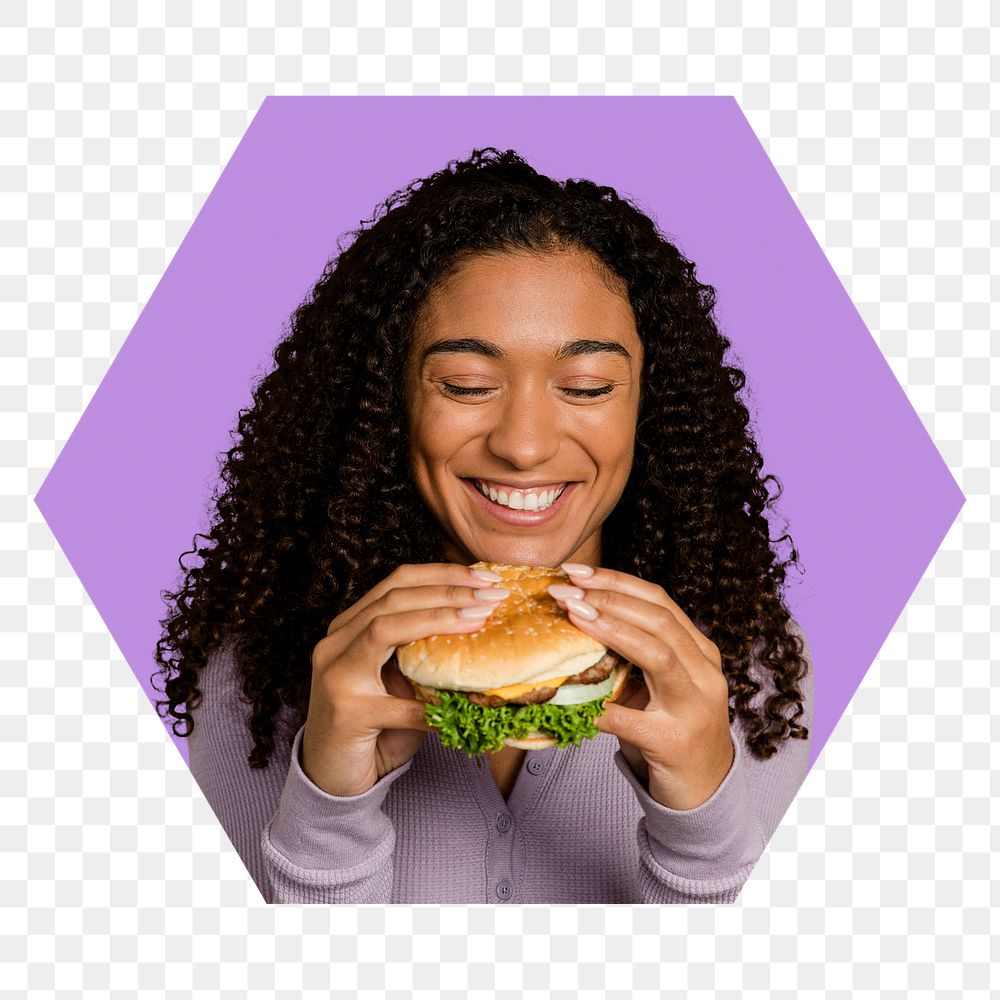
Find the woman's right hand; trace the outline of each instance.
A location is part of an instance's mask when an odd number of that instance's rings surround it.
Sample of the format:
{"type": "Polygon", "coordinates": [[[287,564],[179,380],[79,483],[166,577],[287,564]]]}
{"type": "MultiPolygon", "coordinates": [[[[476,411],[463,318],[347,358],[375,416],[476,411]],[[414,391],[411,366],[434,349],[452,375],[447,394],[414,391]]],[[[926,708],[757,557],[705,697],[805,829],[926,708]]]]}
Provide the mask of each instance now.
{"type": "Polygon", "coordinates": [[[331,796],[355,796],[368,790],[383,776],[414,756],[430,727],[424,720],[425,703],[413,698],[412,688],[391,659],[397,646],[433,635],[472,633],[480,629],[490,613],[509,592],[491,585],[501,577],[453,563],[402,565],[330,623],[327,636],[314,647],[309,705],[302,740],[302,768],[308,779],[331,796]]]}

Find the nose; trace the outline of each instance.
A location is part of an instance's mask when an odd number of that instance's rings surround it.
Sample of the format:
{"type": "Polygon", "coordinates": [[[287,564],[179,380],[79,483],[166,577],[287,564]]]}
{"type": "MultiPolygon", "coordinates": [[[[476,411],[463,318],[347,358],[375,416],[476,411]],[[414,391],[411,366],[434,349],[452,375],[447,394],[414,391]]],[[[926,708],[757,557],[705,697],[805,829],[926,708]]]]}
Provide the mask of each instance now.
{"type": "Polygon", "coordinates": [[[520,470],[541,466],[558,452],[562,433],[557,412],[551,401],[545,398],[545,393],[526,387],[510,391],[503,405],[494,410],[495,421],[488,435],[488,444],[492,453],[520,470]]]}

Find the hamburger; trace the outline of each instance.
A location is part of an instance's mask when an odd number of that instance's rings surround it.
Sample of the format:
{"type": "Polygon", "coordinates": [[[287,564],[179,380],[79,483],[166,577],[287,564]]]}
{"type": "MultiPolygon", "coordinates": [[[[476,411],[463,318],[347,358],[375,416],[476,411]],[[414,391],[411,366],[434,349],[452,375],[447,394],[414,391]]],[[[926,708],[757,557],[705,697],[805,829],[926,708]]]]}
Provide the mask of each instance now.
{"type": "Polygon", "coordinates": [[[603,713],[605,705],[620,695],[628,679],[631,664],[573,625],[546,589],[552,584],[573,582],[563,571],[544,567],[516,566],[480,562],[472,566],[497,572],[510,595],[496,607],[481,629],[474,633],[432,636],[397,647],[396,656],[400,672],[409,680],[416,697],[426,703],[425,720],[437,731],[442,744],[472,754],[495,751],[507,746],[533,750],[574,745],[599,733],[593,721],[603,713]]]}

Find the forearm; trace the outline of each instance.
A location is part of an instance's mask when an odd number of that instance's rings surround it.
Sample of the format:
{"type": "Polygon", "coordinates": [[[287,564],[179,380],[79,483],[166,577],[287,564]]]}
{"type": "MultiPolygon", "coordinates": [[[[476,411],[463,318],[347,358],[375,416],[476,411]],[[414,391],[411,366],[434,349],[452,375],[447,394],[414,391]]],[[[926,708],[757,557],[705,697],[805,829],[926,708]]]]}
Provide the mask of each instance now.
{"type": "Polygon", "coordinates": [[[698,807],[687,810],[669,809],[653,799],[631,769],[620,750],[616,755],[615,762],[635,792],[644,813],[638,824],[637,834],[641,871],[639,880],[642,902],[732,902],[764,849],[764,838],[754,811],[741,749],[736,744],[730,770],[714,794],[698,807]]]}
{"type": "Polygon", "coordinates": [[[272,823],[268,823],[262,834],[261,847],[271,888],[271,895],[268,901],[274,903],[345,903],[350,904],[391,902],[395,837],[391,830],[368,859],[353,867],[320,869],[300,867],[275,847],[271,837],[272,823]]]}
{"type": "Polygon", "coordinates": [[[293,744],[288,774],[276,813],[262,831],[261,847],[271,885],[273,902],[323,902],[366,903],[389,902],[392,890],[395,831],[381,806],[393,783],[409,768],[409,762],[389,774],[360,796],[333,796],[314,785],[302,771],[300,753],[302,732],[300,728],[293,744]]]}

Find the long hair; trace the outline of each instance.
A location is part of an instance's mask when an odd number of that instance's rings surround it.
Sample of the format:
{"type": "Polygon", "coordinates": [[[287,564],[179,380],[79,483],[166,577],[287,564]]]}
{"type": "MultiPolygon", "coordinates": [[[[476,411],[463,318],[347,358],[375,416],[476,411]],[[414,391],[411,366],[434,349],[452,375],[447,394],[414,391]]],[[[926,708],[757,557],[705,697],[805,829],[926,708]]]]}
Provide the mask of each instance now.
{"type": "Polygon", "coordinates": [[[714,323],[715,290],[696,279],[695,267],[643,212],[612,188],[585,180],[556,181],[536,172],[515,152],[486,148],[398,191],[341,243],[273,353],[274,368],[254,387],[252,406],[240,411],[231,449],[223,455],[210,526],[180,558],[184,575],[178,591],[162,593],[169,609],[155,653],[165,698],[156,705],[178,736],[191,735],[200,698],[199,675],[213,651],[234,640],[253,747],[247,762],[265,768],[275,747],[276,721],[283,707],[303,722],[308,705],[312,650],[333,619],[403,563],[441,561],[439,533],[410,478],[402,378],[414,323],[429,291],[472,256],[489,253],[589,251],[624,284],[645,352],[633,466],[623,496],[602,527],[604,565],[661,584],[719,648],[730,689],[730,721],[740,717],[751,754],[767,759],[785,738],[807,739],[799,683],[808,667],[782,595],[786,573],[799,559],[788,533],[772,541],[765,513],[782,494],[779,480],[765,474],[743,401],[744,373],[725,359],[731,344],[714,323]],[[762,686],[751,672],[751,662],[770,675],[773,691],[752,705],[762,686]]]}

